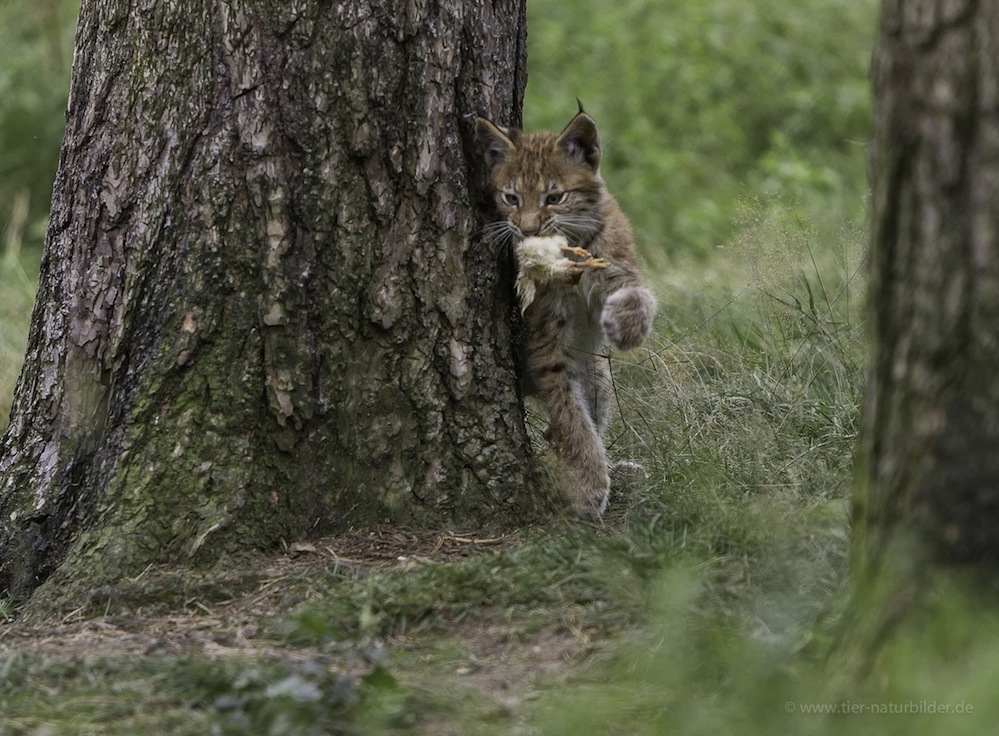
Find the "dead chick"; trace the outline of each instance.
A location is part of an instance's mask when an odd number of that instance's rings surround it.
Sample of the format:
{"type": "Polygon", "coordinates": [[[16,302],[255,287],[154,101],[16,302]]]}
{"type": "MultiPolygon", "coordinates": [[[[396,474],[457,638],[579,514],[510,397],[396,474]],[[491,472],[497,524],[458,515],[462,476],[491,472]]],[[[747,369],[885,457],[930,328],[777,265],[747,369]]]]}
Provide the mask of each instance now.
{"type": "Polygon", "coordinates": [[[515,247],[518,264],[518,274],[515,285],[523,313],[533,301],[538,284],[555,283],[570,287],[578,283],[585,269],[603,269],[610,265],[606,260],[592,256],[588,251],[582,248],[570,246],[564,236],[557,235],[542,237],[526,237],[515,247]],[[581,260],[572,260],[566,255],[572,255],[581,260]]]}

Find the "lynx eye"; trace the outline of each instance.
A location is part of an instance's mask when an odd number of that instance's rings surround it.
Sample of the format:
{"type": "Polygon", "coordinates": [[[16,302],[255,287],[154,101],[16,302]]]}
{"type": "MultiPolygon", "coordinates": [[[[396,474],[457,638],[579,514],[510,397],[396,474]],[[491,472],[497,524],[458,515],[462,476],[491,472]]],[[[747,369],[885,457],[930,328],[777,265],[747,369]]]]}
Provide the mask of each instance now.
{"type": "Polygon", "coordinates": [[[521,199],[517,193],[509,191],[504,191],[501,195],[502,202],[509,206],[516,207],[520,205],[521,199]]]}
{"type": "Polygon", "coordinates": [[[547,194],[545,198],[545,205],[550,206],[564,204],[568,197],[568,192],[563,191],[561,192],[552,192],[547,194]]]}

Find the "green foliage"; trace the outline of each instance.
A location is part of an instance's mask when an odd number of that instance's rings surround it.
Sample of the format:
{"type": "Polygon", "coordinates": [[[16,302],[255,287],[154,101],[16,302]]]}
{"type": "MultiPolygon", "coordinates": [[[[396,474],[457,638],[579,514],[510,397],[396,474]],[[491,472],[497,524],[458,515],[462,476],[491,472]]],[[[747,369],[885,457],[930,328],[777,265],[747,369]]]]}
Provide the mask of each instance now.
{"type": "Polygon", "coordinates": [[[8,596],[4,595],[0,595],[0,623],[8,623],[12,621],[14,617],[14,605],[8,596]]]}
{"type": "Polygon", "coordinates": [[[214,724],[213,733],[237,735],[242,734],[294,734],[302,736],[328,734],[359,734],[354,724],[359,706],[363,706],[367,718],[390,724],[404,709],[406,697],[393,677],[378,662],[382,654],[374,650],[360,651],[346,646],[337,651],[318,653],[304,660],[285,659],[274,662],[248,662],[238,666],[208,666],[197,660],[184,661],[171,670],[171,678],[188,699],[192,709],[207,709],[214,724]],[[371,666],[367,674],[357,677],[343,674],[347,660],[371,666]]]}
{"type": "Polygon", "coordinates": [[[765,0],[626,0],[614,4],[590,0],[530,0],[529,7],[529,83],[525,109],[526,127],[560,129],[574,112],[574,97],[579,97],[601,126],[605,154],[603,172],[633,221],[643,253],[652,263],[665,264],[665,255],[694,254],[702,258],[731,238],[738,200],[754,194],[777,194],[806,208],[808,220],[829,228],[860,213],[866,188],[865,161],[870,112],[868,70],[876,23],[876,0],[807,0],[798,4],[765,0]]]}
{"type": "Polygon", "coordinates": [[[169,687],[155,660],[112,658],[95,661],[81,661],[44,655],[10,654],[0,661],[0,707],[4,734],[51,734],[61,736],[82,734],[140,733],[144,731],[171,736],[198,732],[209,733],[206,713],[191,710],[181,713],[174,712],[177,692],[169,687]]]}
{"type": "Polygon", "coordinates": [[[37,246],[44,237],[53,180],[62,139],[78,0],[11,0],[0,4],[0,117],[0,233],[19,244],[22,240],[37,246]],[[22,210],[19,201],[27,207],[22,210]]]}
{"type": "Polygon", "coordinates": [[[0,4],[0,111],[0,293],[0,432],[7,427],[12,395],[25,350],[28,323],[37,278],[39,253],[46,229],[51,190],[63,132],[77,0],[12,0],[0,4]]]}

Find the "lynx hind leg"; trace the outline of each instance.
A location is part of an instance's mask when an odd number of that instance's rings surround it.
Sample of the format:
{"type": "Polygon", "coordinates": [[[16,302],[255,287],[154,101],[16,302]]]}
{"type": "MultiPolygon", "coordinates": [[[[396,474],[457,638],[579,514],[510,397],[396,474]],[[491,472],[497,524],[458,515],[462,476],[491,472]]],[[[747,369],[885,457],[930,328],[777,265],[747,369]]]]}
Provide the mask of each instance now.
{"type": "Polygon", "coordinates": [[[566,493],[570,502],[572,514],[578,518],[591,521],[599,521],[608,504],[610,485],[606,468],[599,474],[594,467],[589,469],[593,473],[588,477],[586,468],[574,464],[572,459],[559,455],[556,461],[556,469],[559,488],[566,493]]]}
{"type": "Polygon", "coordinates": [[[657,307],[656,299],[650,290],[643,286],[631,286],[619,289],[608,296],[604,304],[601,315],[601,326],[607,339],[617,348],[627,350],[637,347],[647,338],[651,331],[657,307]]]}
{"type": "Polygon", "coordinates": [[[603,443],[580,390],[570,378],[568,369],[554,372],[550,372],[539,382],[540,394],[549,414],[550,436],[558,463],[559,484],[568,495],[574,513],[583,518],[598,519],[606,508],[610,486],[609,470],[603,443]]]}

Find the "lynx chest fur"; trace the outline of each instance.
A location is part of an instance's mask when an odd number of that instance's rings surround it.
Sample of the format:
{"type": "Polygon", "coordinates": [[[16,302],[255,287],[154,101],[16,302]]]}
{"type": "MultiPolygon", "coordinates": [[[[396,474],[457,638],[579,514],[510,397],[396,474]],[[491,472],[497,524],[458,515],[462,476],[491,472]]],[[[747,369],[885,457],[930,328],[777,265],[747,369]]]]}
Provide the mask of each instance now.
{"type": "Polygon", "coordinates": [[[641,280],[630,224],[599,174],[601,152],[596,124],[582,109],[560,134],[523,132],[497,126],[480,117],[476,126],[489,168],[489,183],[500,217],[487,228],[486,242],[493,247],[513,247],[520,255],[520,279],[530,279],[530,299],[522,301],[526,331],[524,366],[529,389],[539,394],[548,411],[552,443],[561,463],[565,489],[578,516],[598,518],[606,507],[610,486],[608,465],[602,438],[609,417],[611,381],[607,351],[608,344],[625,351],[639,346],[650,333],[656,309],[655,297],[641,280]],[[564,257],[554,256],[549,268],[528,271],[522,248],[534,237],[556,241],[564,257]]]}

